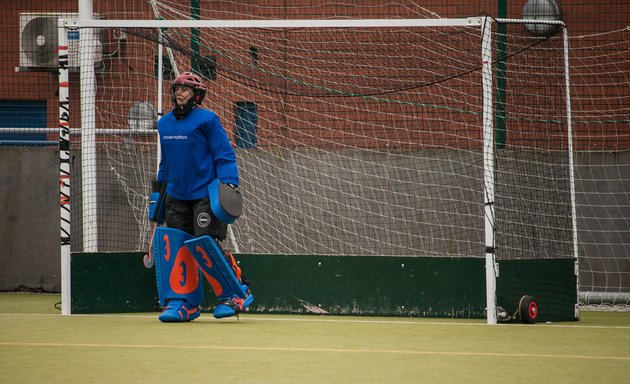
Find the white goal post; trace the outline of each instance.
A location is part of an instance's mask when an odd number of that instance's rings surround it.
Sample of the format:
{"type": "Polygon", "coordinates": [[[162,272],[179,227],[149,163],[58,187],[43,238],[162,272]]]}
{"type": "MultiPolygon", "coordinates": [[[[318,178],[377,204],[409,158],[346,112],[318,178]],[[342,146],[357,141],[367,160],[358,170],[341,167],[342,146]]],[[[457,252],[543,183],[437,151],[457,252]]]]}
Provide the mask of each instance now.
{"type": "MultiPolygon", "coordinates": [[[[242,178],[253,186],[260,211],[251,208],[250,217],[282,216],[297,233],[290,235],[273,231],[263,219],[244,219],[234,229],[250,242],[242,248],[253,253],[339,253],[350,255],[375,254],[391,256],[417,255],[485,258],[487,324],[497,324],[496,280],[499,273],[498,249],[505,253],[499,258],[571,257],[577,261],[577,244],[567,32],[563,22],[474,17],[453,19],[280,20],[59,20],[60,69],[60,188],[61,206],[62,314],[70,314],[70,128],[69,92],[69,75],[64,50],[67,30],[111,29],[156,43],[157,105],[161,111],[165,67],[178,65],[163,62],[161,38],[148,36],[162,30],[172,32],[169,42],[178,55],[187,55],[175,41],[180,30],[236,30],[240,40],[252,38],[246,60],[228,49],[212,51],[225,61],[232,60],[235,68],[225,67],[235,77],[251,72],[260,77],[235,83],[228,91],[232,102],[253,93],[239,90],[266,78],[270,82],[257,88],[267,106],[260,124],[282,133],[282,138],[255,138],[268,141],[266,150],[255,152],[246,144],[238,153],[244,173],[242,178]],[[528,101],[508,96],[508,101],[497,99],[496,51],[493,28],[497,24],[552,24],[561,26],[560,51],[545,48],[526,58],[519,71],[538,59],[540,78],[522,86],[528,101]],[[384,55],[373,60],[367,54],[349,59],[344,68],[366,64],[363,71],[336,72],[326,52],[325,41],[304,40],[299,47],[305,58],[287,48],[283,52],[286,67],[267,67],[259,62],[255,36],[244,31],[332,31],[341,29],[369,34],[373,30],[383,31],[383,53],[375,49],[372,55],[384,55]],[[299,205],[289,209],[285,191],[264,186],[260,172],[298,193],[299,205]],[[516,127],[525,126],[524,132],[511,136],[512,142],[497,144],[497,119],[516,127]],[[430,67],[428,56],[413,69],[404,67],[415,62],[415,54],[426,56],[435,49],[445,49],[430,67]],[[447,27],[448,42],[422,35],[424,31],[440,31],[447,27]],[[510,102],[515,105],[509,116],[497,116],[496,105],[510,102]],[[458,51],[474,40],[475,62],[458,51]],[[286,181],[273,170],[280,166],[295,173],[286,181]],[[497,213],[497,194],[509,201],[497,213]],[[419,53],[413,50],[430,41],[437,44],[419,53]],[[560,110],[543,109],[546,97],[560,110]],[[440,68],[450,57],[459,67],[440,68]],[[535,208],[539,196],[554,194],[535,208]],[[265,242],[286,244],[277,248],[266,248],[265,242]],[[539,97],[537,87],[554,94],[539,97]],[[291,125],[309,128],[308,136],[291,125]],[[530,99],[541,98],[543,105],[534,106],[530,99]],[[271,91],[282,94],[276,99],[266,94],[271,91]],[[539,128],[553,125],[548,134],[539,128]],[[407,29],[412,37],[402,36],[407,29]]],[[[90,116],[81,116],[81,140],[89,140],[80,167],[92,170],[92,177],[82,176],[82,250],[100,252],[99,203],[96,183],[86,183],[98,173],[96,146],[100,129],[114,144],[107,151],[114,164],[121,162],[117,150],[136,156],[154,130],[126,132],[124,138],[115,138],[116,126],[97,126],[96,115],[106,122],[108,110],[94,111],[98,83],[90,50],[81,50],[81,103],[91,105],[90,116]],[[132,134],[145,137],[137,144],[132,134]]],[[[346,49],[368,50],[369,37],[328,34],[336,56],[353,55],[346,49]]],[[[541,39],[522,38],[506,56],[513,57],[536,48],[541,39]]],[[[134,190],[123,171],[114,170],[129,194],[128,200],[139,199],[141,207],[143,193],[134,190]]],[[[274,36],[270,46],[283,44],[286,36],[274,36]]],[[[513,72],[522,81],[530,79],[526,72],[513,72]]],[[[140,223],[147,217],[140,212],[137,216],[140,223]]]]}

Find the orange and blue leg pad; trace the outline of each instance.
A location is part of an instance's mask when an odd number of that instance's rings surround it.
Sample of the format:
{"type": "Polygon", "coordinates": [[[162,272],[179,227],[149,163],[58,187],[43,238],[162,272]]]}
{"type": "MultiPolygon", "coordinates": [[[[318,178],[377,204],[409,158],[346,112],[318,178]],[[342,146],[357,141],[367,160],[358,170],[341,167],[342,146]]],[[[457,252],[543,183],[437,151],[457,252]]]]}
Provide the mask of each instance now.
{"type": "Polygon", "coordinates": [[[173,322],[192,321],[200,315],[200,305],[203,299],[203,285],[200,280],[199,268],[195,260],[184,243],[194,237],[187,233],[173,228],[157,227],[154,233],[152,249],[155,260],[157,289],[160,302],[164,310],[158,319],[167,322],[173,322]]]}
{"type": "Polygon", "coordinates": [[[239,314],[242,310],[250,305],[253,301],[253,296],[246,285],[243,285],[221,249],[215,240],[208,236],[202,236],[185,241],[186,246],[197,262],[204,276],[208,282],[214,293],[219,298],[219,304],[214,312],[214,317],[219,318],[234,316],[239,314]]]}

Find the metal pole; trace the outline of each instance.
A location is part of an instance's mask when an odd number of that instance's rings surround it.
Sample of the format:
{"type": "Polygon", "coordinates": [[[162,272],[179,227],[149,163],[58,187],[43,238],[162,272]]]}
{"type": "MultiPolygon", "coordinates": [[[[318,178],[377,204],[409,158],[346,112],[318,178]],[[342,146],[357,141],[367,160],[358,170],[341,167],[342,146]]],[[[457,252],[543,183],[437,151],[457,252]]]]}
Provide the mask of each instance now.
{"type": "Polygon", "coordinates": [[[71,315],[71,273],[70,222],[71,218],[70,211],[70,123],[68,67],[69,63],[67,33],[60,19],[58,26],[59,84],[59,179],[60,213],[60,245],[61,267],[61,297],[62,315],[71,315]]]}
{"type": "Polygon", "coordinates": [[[486,301],[487,323],[492,325],[497,323],[496,304],[496,280],[498,269],[495,252],[494,209],[494,130],[493,107],[492,60],[492,41],[491,37],[492,23],[490,18],[485,18],[482,27],[482,82],[483,104],[483,151],[484,173],[484,205],[485,227],[486,295],[486,301]]]}
{"type": "MultiPolygon", "coordinates": [[[[83,237],[83,251],[88,252],[98,252],[98,228],[97,205],[97,192],[96,188],[97,182],[97,160],[95,127],[96,129],[95,100],[96,90],[94,64],[95,47],[94,28],[83,28],[80,32],[80,81],[82,138],[81,142],[82,176],[82,205],[83,219],[82,223],[83,237]]],[[[92,0],[79,0],[79,19],[84,20],[93,20],[92,0]]]]}
{"type": "MultiPolygon", "coordinates": [[[[191,54],[191,71],[195,73],[200,74],[200,63],[201,59],[200,50],[200,32],[199,28],[191,28],[191,42],[190,40],[192,56],[191,54]]],[[[200,20],[200,0],[191,0],[191,20],[200,20]]]]}
{"type": "MultiPolygon", "coordinates": [[[[496,66],[497,72],[496,79],[497,85],[495,109],[496,109],[496,149],[505,149],[506,137],[506,85],[507,63],[507,24],[503,23],[499,23],[497,27],[498,28],[497,53],[497,61],[496,66]]],[[[506,0],[498,0],[497,12],[499,18],[503,18],[507,17],[507,7],[506,0]]]]}
{"type": "MultiPolygon", "coordinates": [[[[577,227],[576,198],[575,187],[575,169],[573,153],[573,139],[572,116],[570,90],[569,57],[569,47],[568,32],[566,26],[563,26],[563,43],[564,63],[565,85],[566,115],[567,113],[567,137],[568,143],[569,165],[570,196],[571,202],[572,230],[572,237],[575,262],[576,286],[577,295],[579,298],[579,290],[580,286],[579,275],[579,261],[577,227]]],[[[575,306],[575,319],[579,318],[579,299],[575,306]]]]}

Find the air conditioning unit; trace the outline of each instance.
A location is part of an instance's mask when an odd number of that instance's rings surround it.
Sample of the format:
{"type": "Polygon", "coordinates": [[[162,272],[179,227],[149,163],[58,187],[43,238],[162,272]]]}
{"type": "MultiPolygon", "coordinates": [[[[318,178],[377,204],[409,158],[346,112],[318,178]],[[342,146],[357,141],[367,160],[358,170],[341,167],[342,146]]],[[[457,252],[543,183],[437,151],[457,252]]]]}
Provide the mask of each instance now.
{"type": "MultiPolygon", "coordinates": [[[[20,13],[20,57],[19,66],[24,69],[35,68],[54,68],[58,67],[58,56],[57,52],[58,40],[58,19],[75,19],[79,17],[78,13],[20,13]]],[[[80,37],[81,29],[75,30],[68,30],[68,42],[69,64],[69,68],[76,68],[80,67],[79,52],[80,37]]],[[[95,65],[102,61],[102,43],[100,39],[100,31],[93,32],[94,58],[95,65]]],[[[100,18],[97,14],[93,18],[100,18]]]]}

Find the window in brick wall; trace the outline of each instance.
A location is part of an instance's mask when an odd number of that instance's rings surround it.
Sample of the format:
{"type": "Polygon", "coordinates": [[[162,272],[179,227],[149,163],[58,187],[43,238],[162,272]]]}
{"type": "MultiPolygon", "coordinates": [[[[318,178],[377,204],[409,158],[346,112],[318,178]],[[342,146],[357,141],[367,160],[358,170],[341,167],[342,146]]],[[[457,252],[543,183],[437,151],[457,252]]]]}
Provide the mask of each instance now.
{"type": "Polygon", "coordinates": [[[257,134],[258,124],[257,107],[254,102],[243,101],[235,103],[236,146],[240,148],[247,149],[255,148],[257,144],[257,134]]]}
{"type": "Polygon", "coordinates": [[[42,145],[47,144],[47,133],[40,131],[36,131],[35,129],[47,127],[47,112],[46,101],[38,100],[0,100],[0,145],[42,145]]]}

